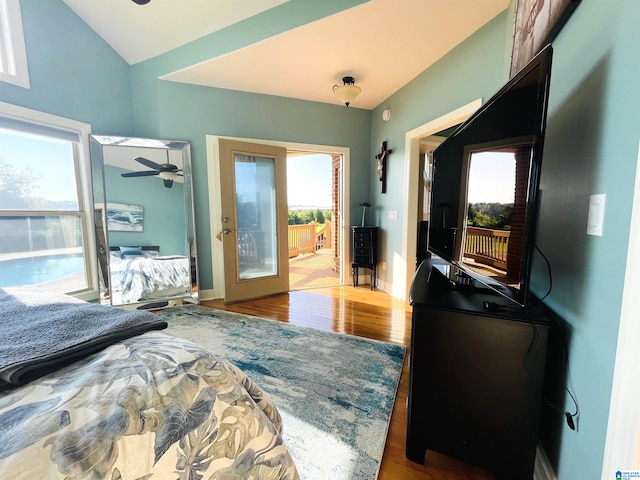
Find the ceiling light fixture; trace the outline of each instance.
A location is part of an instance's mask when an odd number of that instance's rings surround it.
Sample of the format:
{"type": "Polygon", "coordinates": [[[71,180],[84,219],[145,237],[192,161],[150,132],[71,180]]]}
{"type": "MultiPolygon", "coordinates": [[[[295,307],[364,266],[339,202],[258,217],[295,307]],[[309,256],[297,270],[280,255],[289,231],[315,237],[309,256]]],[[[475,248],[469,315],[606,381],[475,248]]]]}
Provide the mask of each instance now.
{"type": "Polygon", "coordinates": [[[353,77],[349,76],[346,76],[342,78],[344,85],[340,86],[338,85],[334,85],[333,88],[334,95],[344,103],[348,107],[353,100],[361,93],[361,88],[355,85],[355,81],[353,77]]]}
{"type": "Polygon", "coordinates": [[[149,3],[151,1],[149,0],[131,0],[135,3],[139,5],[145,5],[149,3]]]}
{"type": "Polygon", "coordinates": [[[168,171],[163,171],[158,174],[161,179],[174,181],[178,179],[179,175],[174,172],[168,171]]]}

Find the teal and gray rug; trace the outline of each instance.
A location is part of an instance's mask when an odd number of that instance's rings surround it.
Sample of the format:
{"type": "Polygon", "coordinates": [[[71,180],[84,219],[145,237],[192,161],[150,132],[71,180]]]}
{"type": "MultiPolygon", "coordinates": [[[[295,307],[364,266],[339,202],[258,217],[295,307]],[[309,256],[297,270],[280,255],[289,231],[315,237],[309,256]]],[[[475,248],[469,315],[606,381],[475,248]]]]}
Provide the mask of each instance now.
{"type": "Polygon", "coordinates": [[[237,366],[272,396],[282,415],[284,423],[284,438],[303,480],[372,480],[377,477],[405,352],[404,346],[381,342],[212,309],[196,305],[170,308],[157,313],[169,322],[167,333],[194,341],[237,366]]]}

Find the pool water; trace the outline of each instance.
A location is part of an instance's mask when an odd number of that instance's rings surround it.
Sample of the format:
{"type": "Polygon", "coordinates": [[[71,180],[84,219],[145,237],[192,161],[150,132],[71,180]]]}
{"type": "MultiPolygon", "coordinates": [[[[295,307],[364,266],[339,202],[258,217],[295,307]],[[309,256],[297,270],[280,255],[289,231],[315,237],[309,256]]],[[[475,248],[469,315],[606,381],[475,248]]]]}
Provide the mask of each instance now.
{"type": "Polygon", "coordinates": [[[84,263],[82,254],[66,254],[64,255],[52,255],[23,258],[0,261],[0,287],[23,285],[30,285],[53,281],[84,272],[84,263]]]}

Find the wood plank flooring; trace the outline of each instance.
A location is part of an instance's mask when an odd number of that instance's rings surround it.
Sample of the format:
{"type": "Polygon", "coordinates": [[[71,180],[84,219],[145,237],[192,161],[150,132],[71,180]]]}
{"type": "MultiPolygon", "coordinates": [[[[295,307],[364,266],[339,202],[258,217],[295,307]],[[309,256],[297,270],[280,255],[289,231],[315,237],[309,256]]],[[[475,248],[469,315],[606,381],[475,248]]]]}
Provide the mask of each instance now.
{"type": "MultiPolygon", "coordinates": [[[[409,350],[411,330],[411,309],[409,305],[381,291],[370,291],[368,284],[355,288],[348,286],[328,287],[299,291],[225,305],[221,300],[201,302],[205,306],[277,320],[284,322],[406,345],[409,350]]],[[[394,407],[378,480],[493,480],[494,476],[485,471],[431,451],[427,452],[425,466],[409,461],[405,456],[406,426],[407,417],[406,404],[408,389],[408,354],[405,361],[394,407]]]]}

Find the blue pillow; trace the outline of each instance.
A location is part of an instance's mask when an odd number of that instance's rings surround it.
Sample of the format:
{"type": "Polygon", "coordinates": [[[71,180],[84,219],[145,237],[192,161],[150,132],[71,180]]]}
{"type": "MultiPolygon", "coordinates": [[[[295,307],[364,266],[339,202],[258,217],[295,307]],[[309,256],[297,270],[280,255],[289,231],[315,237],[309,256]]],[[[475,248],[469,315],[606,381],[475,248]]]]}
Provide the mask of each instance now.
{"type": "Polygon", "coordinates": [[[142,247],[133,247],[121,246],[119,247],[121,258],[124,259],[128,256],[138,256],[142,255],[142,247]]]}

